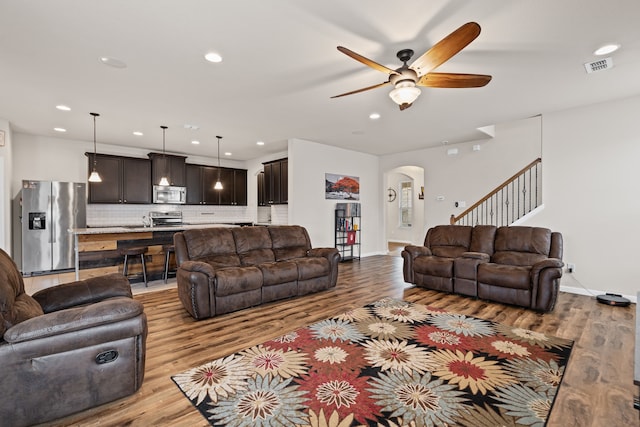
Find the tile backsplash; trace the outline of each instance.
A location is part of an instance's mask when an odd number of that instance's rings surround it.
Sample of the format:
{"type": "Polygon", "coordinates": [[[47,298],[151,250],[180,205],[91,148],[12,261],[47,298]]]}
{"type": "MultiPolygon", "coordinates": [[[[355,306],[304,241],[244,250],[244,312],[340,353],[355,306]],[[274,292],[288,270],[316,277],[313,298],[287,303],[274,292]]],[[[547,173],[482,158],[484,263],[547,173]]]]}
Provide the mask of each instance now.
{"type": "Polygon", "coordinates": [[[208,206],[186,205],[159,205],[155,204],[145,205],[101,204],[87,204],[87,226],[92,227],[119,226],[128,225],[143,225],[143,216],[149,216],[149,212],[154,211],[166,212],[175,211],[182,211],[183,221],[191,224],[206,223],[243,222],[256,222],[257,215],[256,208],[247,206],[208,206]]]}

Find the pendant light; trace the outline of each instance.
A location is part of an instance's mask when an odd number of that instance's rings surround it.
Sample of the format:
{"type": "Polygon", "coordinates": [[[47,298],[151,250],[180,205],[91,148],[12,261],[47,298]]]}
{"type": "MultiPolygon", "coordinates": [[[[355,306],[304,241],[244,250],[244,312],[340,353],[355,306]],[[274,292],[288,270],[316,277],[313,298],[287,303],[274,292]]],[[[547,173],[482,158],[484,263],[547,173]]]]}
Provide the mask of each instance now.
{"type": "Polygon", "coordinates": [[[218,155],[217,153],[218,159],[218,179],[214,186],[215,191],[216,190],[222,190],[223,186],[220,180],[220,141],[222,137],[223,136],[216,136],[218,145],[218,155]]]}
{"type": "Polygon", "coordinates": [[[167,177],[167,165],[165,151],[165,132],[167,128],[167,126],[160,126],[162,130],[163,134],[163,161],[164,173],[161,178],[159,182],[160,187],[161,186],[168,186],[170,185],[167,177]]]}
{"type": "Polygon", "coordinates": [[[96,158],[97,154],[96,141],[96,118],[100,114],[91,112],[90,115],[93,116],[93,139],[94,149],[93,164],[93,168],[91,173],[88,179],[89,182],[98,183],[102,182],[102,180],[96,169],[96,158]]]}

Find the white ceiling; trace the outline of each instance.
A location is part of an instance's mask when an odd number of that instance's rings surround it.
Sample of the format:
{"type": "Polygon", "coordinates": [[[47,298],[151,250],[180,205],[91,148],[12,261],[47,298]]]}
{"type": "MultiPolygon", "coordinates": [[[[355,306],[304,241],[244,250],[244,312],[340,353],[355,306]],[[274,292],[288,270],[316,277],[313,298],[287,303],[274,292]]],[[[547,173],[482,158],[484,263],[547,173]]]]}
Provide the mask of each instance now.
{"type": "Polygon", "coordinates": [[[91,111],[100,113],[97,128],[98,142],[162,150],[162,125],[167,125],[166,151],[197,156],[216,156],[216,135],[223,136],[221,150],[233,152],[231,159],[246,160],[285,150],[288,138],[299,138],[378,155],[483,138],[476,128],[640,93],[640,0],[442,0],[397,2],[373,0],[108,0],[0,0],[0,117],[10,121],[13,131],[89,142],[93,138],[91,111]],[[389,77],[346,56],[335,49],[339,44],[392,69],[401,66],[395,52],[408,47],[416,52],[414,59],[458,27],[473,20],[483,28],[479,38],[435,71],[489,74],[494,78],[484,89],[425,89],[411,108],[401,112],[388,96],[390,86],[336,99],[331,96],[383,82],[389,77]],[[613,56],[613,69],[588,75],[582,64],[598,59],[592,52],[603,43],[621,43],[622,47],[613,56]],[[101,56],[115,57],[128,65],[123,69],[109,68],[98,61],[101,56]],[[202,55],[214,50],[224,57],[220,64],[207,63],[202,55]],[[57,104],[69,105],[70,113],[54,109],[57,104]],[[367,118],[372,111],[382,114],[377,122],[367,118]],[[200,130],[184,129],[185,124],[198,125],[200,130]],[[68,129],[64,134],[53,131],[54,126],[68,129]],[[141,138],[131,134],[136,130],[144,132],[141,138]],[[193,138],[201,141],[199,147],[190,143],[193,138]]]}

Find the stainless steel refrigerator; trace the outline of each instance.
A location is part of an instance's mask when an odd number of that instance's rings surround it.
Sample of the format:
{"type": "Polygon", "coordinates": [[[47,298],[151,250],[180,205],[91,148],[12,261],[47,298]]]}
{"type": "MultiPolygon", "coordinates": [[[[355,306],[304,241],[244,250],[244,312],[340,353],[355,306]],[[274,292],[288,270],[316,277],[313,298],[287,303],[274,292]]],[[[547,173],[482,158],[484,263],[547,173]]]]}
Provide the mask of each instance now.
{"type": "Polygon", "coordinates": [[[86,227],[86,183],[81,183],[46,181],[29,181],[25,180],[14,201],[14,259],[23,275],[29,275],[37,273],[71,269],[75,267],[74,239],[69,229],[86,227]]]}

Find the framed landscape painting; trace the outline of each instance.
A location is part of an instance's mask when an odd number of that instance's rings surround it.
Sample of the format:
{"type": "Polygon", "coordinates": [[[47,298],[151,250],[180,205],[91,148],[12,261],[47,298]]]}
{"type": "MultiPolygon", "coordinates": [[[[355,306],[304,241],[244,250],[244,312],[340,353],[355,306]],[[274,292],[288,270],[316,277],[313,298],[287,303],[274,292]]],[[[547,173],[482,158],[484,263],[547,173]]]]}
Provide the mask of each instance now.
{"type": "Polygon", "coordinates": [[[350,176],[337,174],[325,173],[325,199],[350,200],[359,200],[360,187],[359,182],[359,177],[350,176]]]}

